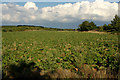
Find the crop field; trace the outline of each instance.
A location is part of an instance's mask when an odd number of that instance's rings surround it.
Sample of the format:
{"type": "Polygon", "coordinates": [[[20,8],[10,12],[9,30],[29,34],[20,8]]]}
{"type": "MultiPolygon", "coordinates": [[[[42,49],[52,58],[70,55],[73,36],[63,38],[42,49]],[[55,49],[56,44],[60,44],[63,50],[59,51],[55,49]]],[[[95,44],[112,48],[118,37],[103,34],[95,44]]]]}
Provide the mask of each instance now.
{"type": "Polygon", "coordinates": [[[94,70],[98,71],[99,70],[104,69],[108,69],[108,68],[117,72],[118,70],[119,72],[119,65],[120,55],[118,51],[118,37],[117,35],[109,34],[88,33],[86,32],[72,32],[74,31],[68,32],[48,31],[27,31],[23,32],[3,32],[2,37],[2,61],[3,75],[11,77],[10,74],[11,72],[12,76],[13,77],[18,76],[20,73],[22,76],[23,69],[27,72],[30,68],[33,72],[35,67],[45,71],[54,71],[57,69],[61,68],[65,69],[70,70],[70,71],[80,75],[85,76],[85,72],[84,74],[81,70],[81,66],[83,65],[87,65],[94,70]],[[28,69],[29,66],[31,66],[32,64],[33,66],[28,69]],[[20,68],[21,64],[23,66],[20,68]],[[27,70],[25,67],[27,66],[27,70]],[[27,65],[28,64],[29,64],[31,65],[27,65]]]}

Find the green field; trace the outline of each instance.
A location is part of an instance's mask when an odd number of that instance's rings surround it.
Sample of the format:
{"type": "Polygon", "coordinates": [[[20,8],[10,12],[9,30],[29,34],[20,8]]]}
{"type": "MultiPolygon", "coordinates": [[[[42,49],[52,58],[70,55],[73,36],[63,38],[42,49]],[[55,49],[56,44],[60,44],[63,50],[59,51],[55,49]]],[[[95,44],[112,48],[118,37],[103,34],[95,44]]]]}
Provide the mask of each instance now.
{"type": "Polygon", "coordinates": [[[14,71],[10,74],[15,74],[11,76],[18,76],[18,74],[20,74],[22,70],[21,69],[24,69],[25,65],[20,69],[19,70],[20,64],[24,63],[25,64],[35,63],[34,64],[30,69],[37,67],[42,70],[49,71],[53,71],[60,68],[67,69],[80,75],[85,75],[85,73],[82,73],[81,68],[79,68],[83,65],[87,65],[91,67],[89,68],[94,68],[95,70],[108,69],[108,68],[115,71],[119,71],[119,64],[120,55],[118,51],[118,37],[117,35],[109,34],[102,34],[92,33],[82,32],[78,32],[70,31],[72,32],[66,31],[67,32],[49,31],[27,31],[23,32],[3,32],[2,37],[2,65],[4,76],[5,78],[11,70],[14,71]],[[12,69],[11,67],[12,65],[12,69]]]}

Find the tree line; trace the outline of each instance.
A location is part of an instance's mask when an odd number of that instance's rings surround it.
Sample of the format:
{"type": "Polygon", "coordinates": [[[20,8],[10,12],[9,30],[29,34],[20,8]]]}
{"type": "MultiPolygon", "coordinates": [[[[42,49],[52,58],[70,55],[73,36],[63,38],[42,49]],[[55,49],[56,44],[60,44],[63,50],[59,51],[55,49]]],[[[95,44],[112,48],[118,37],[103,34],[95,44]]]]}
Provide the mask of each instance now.
{"type": "Polygon", "coordinates": [[[102,26],[96,26],[96,25],[93,21],[89,22],[90,21],[85,21],[81,24],[79,26],[78,30],[80,31],[84,31],[95,30],[102,31],[113,32],[117,32],[115,31],[119,32],[120,30],[120,17],[117,15],[115,15],[115,16],[111,22],[111,24],[107,24],[109,25],[105,24],[102,26]]]}

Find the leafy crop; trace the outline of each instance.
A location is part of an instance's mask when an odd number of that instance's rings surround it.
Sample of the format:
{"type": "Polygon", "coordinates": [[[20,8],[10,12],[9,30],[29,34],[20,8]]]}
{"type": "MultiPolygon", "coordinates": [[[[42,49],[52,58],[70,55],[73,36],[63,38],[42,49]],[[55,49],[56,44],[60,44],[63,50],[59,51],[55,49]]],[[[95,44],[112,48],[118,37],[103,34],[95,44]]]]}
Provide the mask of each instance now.
{"type": "Polygon", "coordinates": [[[61,67],[65,69],[69,69],[73,71],[78,72],[79,70],[79,66],[84,65],[82,64],[87,64],[92,67],[97,69],[106,68],[110,67],[111,69],[118,70],[119,66],[120,55],[118,51],[118,40],[117,35],[103,34],[88,33],[74,32],[67,32],[47,31],[33,31],[27,32],[29,31],[25,32],[3,32],[2,39],[2,60],[2,66],[3,70],[7,70],[10,64],[16,64],[16,65],[22,60],[26,61],[26,63],[34,62],[36,66],[44,70],[54,70],[61,67]]]}

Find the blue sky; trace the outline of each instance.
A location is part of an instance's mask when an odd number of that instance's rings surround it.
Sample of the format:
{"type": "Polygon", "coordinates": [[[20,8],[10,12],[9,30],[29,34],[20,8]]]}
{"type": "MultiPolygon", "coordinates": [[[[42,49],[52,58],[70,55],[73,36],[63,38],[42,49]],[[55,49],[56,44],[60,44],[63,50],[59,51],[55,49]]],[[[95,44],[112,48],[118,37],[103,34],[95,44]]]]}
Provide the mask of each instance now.
{"type": "MultiPolygon", "coordinates": [[[[88,20],[86,21],[91,21],[95,22],[96,25],[100,25],[109,24],[116,14],[118,14],[118,3],[111,3],[113,0],[108,0],[111,2],[106,2],[106,1],[99,2],[99,0],[93,3],[89,1],[93,1],[91,0],[90,0],[86,2],[85,0],[81,2],[72,2],[74,0],[69,0],[70,2],[54,2],[53,4],[52,0],[50,0],[52,2],[44,2],[36,2],[29,2],[24,2],[21,0],[21,2],[3,2],[4,5],[2,5],[2,24],[5,25],[22,25],[20,24],[27,25],[41,25],[46,27],[63,28],[78,28],[78,25],[82,23],[83,21],[88,20]],[[12,3],[14,4],[11,4],[12,3]]],[[[118,2],[115,0],[114,1],[118,2]]],[[[5,1],[7,0],[3,0],[5,1]]],[[[47,1],[49,0],[46,0],[47,1]]],[[[54,1],[56,0],[53,0],[54,1]]]]}
{"type": "MultiPolygon", "coordinates": [[[[34,2],[73,2],[86,1],[96,1],[94,0],[1,0],[1,2],[25,2],[29,1],[34,2]]],[[[115,2],[119,2],[119,0],[106,0],[104,1],[115,2]]]]}

